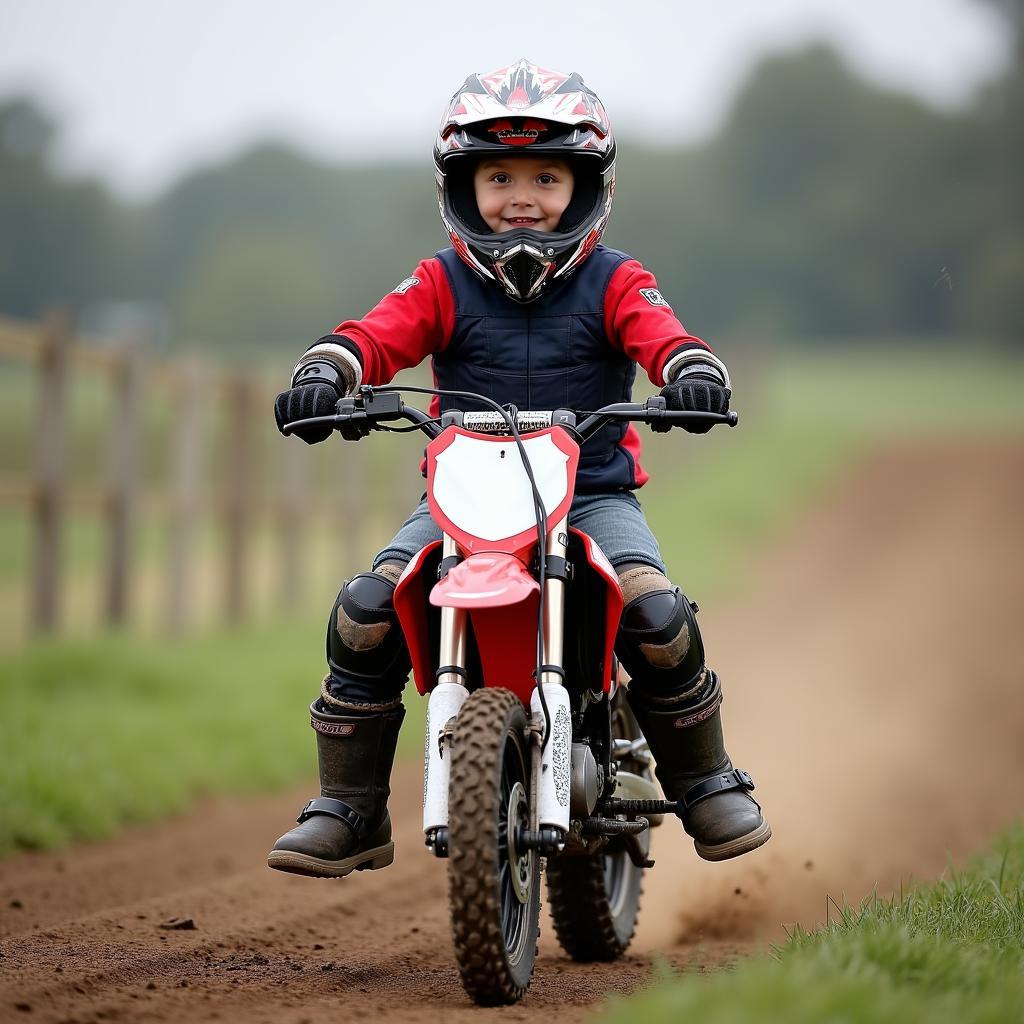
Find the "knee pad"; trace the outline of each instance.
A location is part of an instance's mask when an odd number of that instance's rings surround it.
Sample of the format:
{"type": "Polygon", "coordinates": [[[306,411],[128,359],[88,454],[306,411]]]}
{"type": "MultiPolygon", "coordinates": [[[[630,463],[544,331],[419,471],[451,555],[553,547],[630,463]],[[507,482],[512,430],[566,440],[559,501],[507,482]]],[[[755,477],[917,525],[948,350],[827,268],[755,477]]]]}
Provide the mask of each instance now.
{"type": "Polygon", "coordinates": [[[380,571],[360,574],[345,583],[334,605],[327,631],[327,658],[330,670],[329,693],[339,697],[365,702],[390,698],[401,690],[410,671],[409,655],[393,604],[393,595],[400,567],[386,565],[380,571]]]}
{"type": "Polygon", "coordinates": [[[659,570],[646,566],[639,566],[625,571],[620,578],[625,603],[620,623],[616,647],[618,657],[632,678],[631,688],[655,700],[677,701],[698,695],[706,680],[703,645],[693,607],[683,594],[659,570]]]}

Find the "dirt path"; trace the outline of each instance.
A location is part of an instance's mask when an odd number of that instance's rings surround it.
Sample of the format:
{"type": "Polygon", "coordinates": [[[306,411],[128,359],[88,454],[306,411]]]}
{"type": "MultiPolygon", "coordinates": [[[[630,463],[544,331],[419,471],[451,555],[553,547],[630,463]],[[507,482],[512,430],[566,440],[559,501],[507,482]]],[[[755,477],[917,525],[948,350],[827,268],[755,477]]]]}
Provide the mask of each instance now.
{"type": "Polygon", "coordinates": [[[132,833],[116,841],[60,854],[19,856],[0,864],[0,1020],[76,1021],[409,1021],[533,1019],[541,1009],[569,1008],[565,1019],[584,1019],[607,993],[628,991],[647,980],[655,952],[678,965],[713,968],[781,935],[781,922],[817,923],[825,914],[826,896],[853,899],[942,871],[949,855],[964,856],[1024,809],[1016,781],[1024,771],[1024,661],[1019,640],[1023,596],[1021,510],[1024,505],[1024,445],[910,448],[879,455],[794,529],[786,541],[757,567],[748,593],[701,615],[707,646],[727,685],[726,725],[734,760],[753,771],[776,835],[764,850],[728,865],[704,865],[677,829],[658,831],[635,954],[614,967],[575,965],[561,955],[546,928],[535,983],[521,1005],[496,1012],[473,1008],[459,986],[447,933],[444,865],[425,854],[418,833],[419,766],[405,768],[396,779],[399,858],[390,870],[319,883],[273,873],[260,865],[268,844],[285,826],[306,792],[249,804],[211,803],[184,819],[132,833]],[[163,930],[158,925],[170,917],[193,917],[195,930],[163,930]]]}

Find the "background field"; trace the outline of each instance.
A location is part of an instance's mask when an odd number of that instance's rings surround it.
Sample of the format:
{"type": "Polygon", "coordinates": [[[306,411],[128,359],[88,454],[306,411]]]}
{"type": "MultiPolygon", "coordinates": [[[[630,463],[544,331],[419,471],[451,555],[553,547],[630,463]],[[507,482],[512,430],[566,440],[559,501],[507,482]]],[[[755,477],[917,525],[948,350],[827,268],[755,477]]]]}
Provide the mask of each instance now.
{"type": "MultiPolygon", "coordinates": [[[[134,633],[88,632],[56,642],[37,642],[0,656],[0,671],[5,679],[0,738],[9,754],[0,768],[0,850],[104,836],[120,824],[179,811],[200,795],[216,792],[258,792],[293,782],[311,773],[313,748],[304,713],[323,673],[323,625],[344,570],[321,571],[317,589],[290,617],[258,611],[255,623],[237,630],[207,629],[191,639],[169,638],[143,616],[134,633]]],[[[741,426],[696,439],[682,432],[646,438],[653,479],[641,496],[674,578],[702,604],[737,596],[745,585],[744,562],[767,544],[816,496],[845,476],[868,451],[922,437],[955,445],[969,438],[1019,436],[1024,426],[1024,365],[1014,357],[976,354],[967,370],[958,352],[891,354],[881,350],[867,357],[789,352],[751,366],[751,403],[739,402],[741,426]],[[986,396],[982,407],[968,405],[977,394],[986,396]]],[[[421,750],[422,703],[410,686],[402,749],[411,754],[421,750]]],[[[76,587],[96,586],[97,550],[83,544],[76,553],[76,587]]],[[[403,515],[399,509],[380,509],[370,534],[384,537],[403,515]]],[[[6,533],[4,564],[16,567],[25,558],[6,533]]],[[[150,557],[159,566],[159,538],[154,532],[150,557]]],[[[5,580],[11,594],[17,593],[15,572],[5,580]]],[[[371,451],[382,438],[372,437],[360,444],[371,451]]],[[[342,471],[350,445],[338,456],[342,471]]]]}

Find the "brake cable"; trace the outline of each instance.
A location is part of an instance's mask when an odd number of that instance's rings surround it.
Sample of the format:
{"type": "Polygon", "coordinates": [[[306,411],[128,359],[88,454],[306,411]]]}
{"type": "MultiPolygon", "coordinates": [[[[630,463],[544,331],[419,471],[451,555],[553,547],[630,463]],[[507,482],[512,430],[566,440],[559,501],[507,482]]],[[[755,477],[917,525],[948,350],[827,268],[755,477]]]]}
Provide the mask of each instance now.
{"type": "Polygon", "coordinates": [[[426,425],[438,425],[442,422],[440,417],[428,419],[402,427],[395,427],[378,424],[373,425],[371,429],[382,432],[403,433],[412,432],[420,429],[426,425]]]}

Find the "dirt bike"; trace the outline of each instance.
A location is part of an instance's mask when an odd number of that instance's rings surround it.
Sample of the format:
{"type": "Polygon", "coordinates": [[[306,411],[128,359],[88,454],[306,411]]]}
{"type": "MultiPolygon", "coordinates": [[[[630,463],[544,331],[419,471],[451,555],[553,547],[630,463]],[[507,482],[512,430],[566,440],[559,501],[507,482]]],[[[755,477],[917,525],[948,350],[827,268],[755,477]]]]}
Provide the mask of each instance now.
{"type": "Polygon", "coordinates": [[[643,872],[649,866],[649,829],[680,808],[658,797],[647,744],[625,701],[613,648],[623,604],[617,573],[593,539],[568,524],[581,445],[613,421],[648,422],[656,431],[698,420],[735,425],[738,415],[670,411],[660,396],[639,404],[619,403],[589,413],[517,411],[476,395],[422,388],[363,386],[356,396],[339,400],[335,414],[290,424],[286,433],[305,425],[330,423],[351,440],[376,429],[421,430],[430,438],[426,451],[427,501],[444,539],[426,545],[408,564],[395,589],[394,606],[407,641],[417,690],[428,697],[424,766],[423,829],[428,849],[449,861],[449,900],[455,951],[463,986],[474,1001],[484,1005],[512,1003],[523,997],[532,977],[537,949],[542,864],[545,860],[549,901],[558,941],[571,958],[583,961],[612,961],[623,954],[631,942],[638,916],[643,872]],[[449,411],[435,418],[403,402],[400,391],[458,396],[492,408],[485,412],[449,411]],[[404,418],[411,426],[388,426],[404,418]]]}

